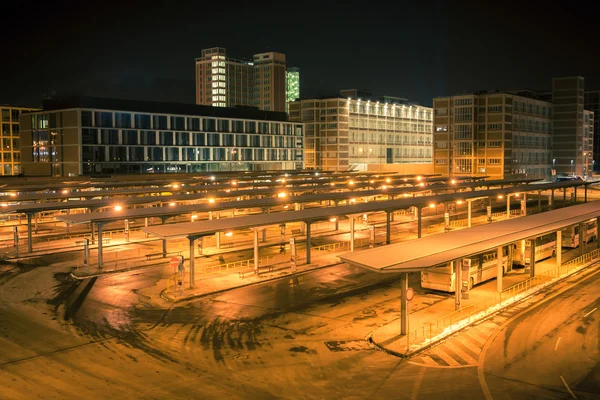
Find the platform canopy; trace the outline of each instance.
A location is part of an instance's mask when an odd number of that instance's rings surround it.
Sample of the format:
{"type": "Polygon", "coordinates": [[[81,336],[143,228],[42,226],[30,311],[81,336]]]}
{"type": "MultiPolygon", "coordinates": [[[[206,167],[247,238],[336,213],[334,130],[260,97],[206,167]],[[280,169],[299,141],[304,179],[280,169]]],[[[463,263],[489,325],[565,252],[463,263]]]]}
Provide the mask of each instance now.
{"type": "Polygon", "coordinates": [[[430,236],[387,246],[341,255],[340,260],[353,266],[357,266],[383,273],[410,272],[420,271],[466,257],[473,256],[512,243],[525,239],[529,239],[595,218],[600,217],[600,201],[587,203],[523,217],[430,236]]]}

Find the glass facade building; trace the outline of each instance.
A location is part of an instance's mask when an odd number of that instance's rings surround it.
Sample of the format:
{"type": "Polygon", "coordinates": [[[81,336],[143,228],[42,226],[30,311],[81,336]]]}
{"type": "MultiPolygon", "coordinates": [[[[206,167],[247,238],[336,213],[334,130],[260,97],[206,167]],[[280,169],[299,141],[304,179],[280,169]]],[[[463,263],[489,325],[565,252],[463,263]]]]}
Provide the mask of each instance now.
{"type": "Polygon", "coordinates": [[[294,101],[300,98],[300,73],[299,68],[289,68],[286,73],[286,95],[287,109],[289,113],[289,103],[294,101]]]}
{"type": "Polygon", "coordinates": [[[285,113],[268,112],[252,108],[235,109],[179,104],[168,104],[85,98],[44,103],[44,111],[25,114],[21,117],[22,131],[22,156],[25,175],[65,176],[86,174],[149,173],[268,170],[303,168],[304,124],[287,122],[285,113]]]}

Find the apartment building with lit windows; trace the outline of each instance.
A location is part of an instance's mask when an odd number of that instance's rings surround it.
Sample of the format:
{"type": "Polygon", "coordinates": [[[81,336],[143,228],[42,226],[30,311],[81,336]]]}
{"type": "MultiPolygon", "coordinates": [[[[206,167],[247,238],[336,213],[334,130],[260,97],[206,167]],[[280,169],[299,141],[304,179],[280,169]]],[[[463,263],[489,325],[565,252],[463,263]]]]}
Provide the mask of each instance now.
{"type": "Polygon", "coordinates": [[[552,173],[552,152],[553,110],[552,103],[542,100],[538,95],[524,96],[511,93],[491,92],[482,92],[472,94],[435,98],[433,103],[434,115],[433,149],[434,173],[450,177],[459,175],[486,176],[492,179],[504,179],[513,176],[524,176],[535,178],[549,179],[552,173]]]}
{"type": "Polygon", "coordinates": [[[216,47],[202,50],[202,56],[195,59],[196,71],[196,104],[220,107],[251,106],[264,110],[282,112],[286,112],[286,59],[285,54],[274,52],[261,53],[253,55],[252,59],[237,59],[228,57],[225,48],[216,47]]]}
{"type": "MultiPolygon", "coordinates": [[[[304,99],[290,103],[289,117],[291,121],[301,122],[305,124],[305,167],[326,170],[347,170],[351,169],[366,170],[375,166],[425,164],[432,165],[432,109],[422,106],[380,101],[374,98],[334,98],[304,99]]],[[[405,99],[393,98],[402,101],[405,99]]]]}
{"type": "Polygon", "coordinates": [[[5,105],[0,105],[1,118],[0,125],[2,137],[2,148],[0,152],[0,175],[19,175],[21,172],[20,135],[20,114],[39,110],[34,108],[5,105]]]}
{"type": "Polygon", "coordinates": [[[600,115],[600,91],[586,91],[584,94],[584,109],[594,113],[593,124],[593,168],[595,172],[600,168],[600,123],[599,119],[600,115]]]}
{"type": "Polygon", "coordinates": [[[260,110],[253,107],[227,108],[169,103],[160,103],[84,97],[44,100],[43,111],[21,115],[21,161],[25,175],[38,176],[64,176],[106,174],[159,173],[191,173],[207,171],[237,171],[299,169],[303,168],[303,124],[288,122],[286,113],[260,110]]]}

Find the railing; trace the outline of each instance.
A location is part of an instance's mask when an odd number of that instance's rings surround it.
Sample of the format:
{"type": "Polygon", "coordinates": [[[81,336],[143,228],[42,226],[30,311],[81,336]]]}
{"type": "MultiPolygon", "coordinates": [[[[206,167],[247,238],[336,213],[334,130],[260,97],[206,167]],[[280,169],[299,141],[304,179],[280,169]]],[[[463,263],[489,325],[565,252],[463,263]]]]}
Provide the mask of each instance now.
{"type": "Polygon", "coordinates": [[[565,276],[576,270],[580,269],[586,264],[595,259],[600,258],[600,249],[597,249],[566,262],[559,266],[511,286],[505,289],[500,293],[484,298],[484,300],[461,308],[435,320],[428,322],[417,328],[410,330],[406,336],[407,344],[407,350],[411,345],[422,344],[428,340],[430,341],[438,335],[458,324],[465,325],[471,322],[476,315],[515,297],[522,293],[526,293],[532,288],[560,277],[565,276]]]}

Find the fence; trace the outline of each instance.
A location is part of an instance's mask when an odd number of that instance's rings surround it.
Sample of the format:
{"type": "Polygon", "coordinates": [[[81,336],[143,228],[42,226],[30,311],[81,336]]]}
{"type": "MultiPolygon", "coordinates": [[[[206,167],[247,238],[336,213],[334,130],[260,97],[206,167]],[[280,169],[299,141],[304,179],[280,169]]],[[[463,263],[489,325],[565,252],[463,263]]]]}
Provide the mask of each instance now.
{"type": "Polygon", "coordinates": [[[411,345],[421,345],[430,343],[432,339],[446,331],[450,331],[455,327],[466,325],[472,321],[475,316],[489,309],[490,307],[499,306],[508,300],[512,299],[521,294],[526,293],[532,288],[566,275],[581,268],[587,263],[595,259],[600,258],[600,249],[596,249],[572,260],[566,262],[559,266],[511,286],[505,289],[500,293],[490,296],[482,301],[464,307],[435,320],[426,323],[419,327],[409,331],[406,337],[407,343],[407,349],[411,349],[411,345]]]}

